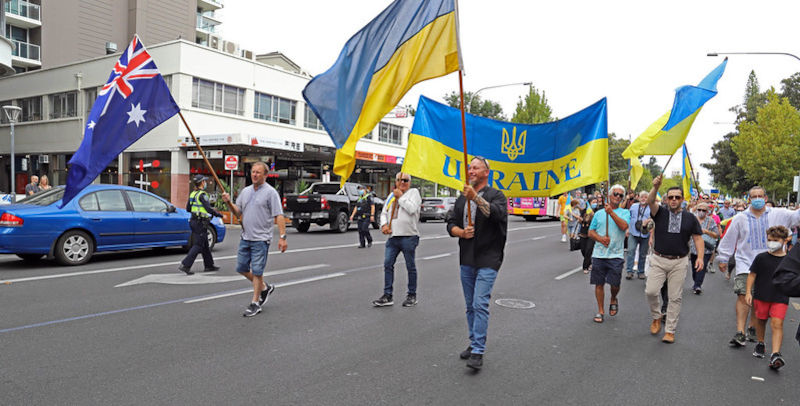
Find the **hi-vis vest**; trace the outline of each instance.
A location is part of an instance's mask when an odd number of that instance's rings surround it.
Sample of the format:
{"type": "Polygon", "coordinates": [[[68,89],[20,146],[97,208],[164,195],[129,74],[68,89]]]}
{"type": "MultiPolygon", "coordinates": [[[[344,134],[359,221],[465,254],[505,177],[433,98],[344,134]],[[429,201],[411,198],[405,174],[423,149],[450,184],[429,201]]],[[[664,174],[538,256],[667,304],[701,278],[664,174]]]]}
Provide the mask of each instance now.
{"type": "Polygon", "coordinates": [[[202,218],[210,218],[211,216],[205,208],[200,200],[200,196],[203,194],[208,194],[202,190],[196,190],[191,193],[189,197],[191,212],[192,214],[202,218]]]}

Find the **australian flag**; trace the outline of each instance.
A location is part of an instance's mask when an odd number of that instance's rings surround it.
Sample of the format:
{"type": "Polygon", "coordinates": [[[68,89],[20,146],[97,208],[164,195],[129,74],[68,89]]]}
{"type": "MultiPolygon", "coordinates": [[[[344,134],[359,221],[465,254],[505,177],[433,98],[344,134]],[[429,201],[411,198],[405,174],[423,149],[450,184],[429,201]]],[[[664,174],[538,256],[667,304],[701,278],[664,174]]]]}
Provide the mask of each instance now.
{"type": "Polygon", "coordinates": [[[179,112],[179,108],[172,97],[168,88],[156,65],[136,34],[116,64],[107,82],[101,89],[88,117],[83,140],[77,151],[70,159],[65,191],[62,201],[61,208],[65,205],[98,176],[114,158],[149,131],[179,112]]]}

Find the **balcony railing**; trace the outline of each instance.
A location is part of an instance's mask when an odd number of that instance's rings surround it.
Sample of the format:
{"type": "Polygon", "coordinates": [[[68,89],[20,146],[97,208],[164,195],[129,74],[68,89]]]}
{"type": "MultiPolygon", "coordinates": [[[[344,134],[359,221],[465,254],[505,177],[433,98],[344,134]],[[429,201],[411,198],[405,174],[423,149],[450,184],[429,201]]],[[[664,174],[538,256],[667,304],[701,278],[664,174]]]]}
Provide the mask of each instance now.
{"type": "Polygon", "coordinates": [[[15,40],[10,40],[14,43],[15,47],[14,51],[12,52],[12,56],[17,56],[17,57],[40,61],[40,45],[31,44],[15,40]]]}
{"type": "Polygon", "coordinates": [[[5,5],[5,12],[8,14],[12,14],[23,17],[29,18],[37,21],[41,21],[40,10],[40,6],[23,0],[9,0],[5,5]]]}
{"type": "Polygon", "coordinates": [[[219,23],[213,20],[207,18],[202,15],[198,14],[197,17],[197,27],[198,29],[212,33],[216,32],[215,30],[217,25],[219,25],[219,23]]]}

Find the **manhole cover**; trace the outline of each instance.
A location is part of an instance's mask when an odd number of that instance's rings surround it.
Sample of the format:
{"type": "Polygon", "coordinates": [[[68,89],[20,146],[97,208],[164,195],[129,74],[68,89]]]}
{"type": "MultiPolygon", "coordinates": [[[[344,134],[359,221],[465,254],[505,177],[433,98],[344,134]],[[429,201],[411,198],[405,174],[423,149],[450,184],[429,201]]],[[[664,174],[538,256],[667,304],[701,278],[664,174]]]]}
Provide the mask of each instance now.
{"type": "Polygon", "coordinates": [[[534,303],[529,301],[518,299],[498,299],[494,302],[500,306],[517,309],[530,309],[535,307],[534,303]]]}

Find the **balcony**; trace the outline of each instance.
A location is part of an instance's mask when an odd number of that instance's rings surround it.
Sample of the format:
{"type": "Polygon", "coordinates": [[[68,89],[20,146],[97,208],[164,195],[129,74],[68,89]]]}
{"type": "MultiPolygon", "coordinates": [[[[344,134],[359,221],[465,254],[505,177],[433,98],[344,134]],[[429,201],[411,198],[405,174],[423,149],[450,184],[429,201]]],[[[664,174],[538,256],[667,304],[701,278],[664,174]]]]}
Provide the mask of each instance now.
{"type": "Polygon", "coordinates": [[[204,33],[216,33],[216,27],[221,24],[220,21],[212,17],[207,16],[197,13],[197,24],[196,29],[204,33]]]}
{"type": "Polygon", "coordinates": [[[11,40],[15,47],[12,53],[12,62],[14,66],[27,67],[41,67],[40,45],[31,44],[15,40],[11,40]]]}
{"type": "Polygon", "coordinates": [[[223,0],[197,0],[197,7],[205,11],[213,11],[218,9],[223,8],[223,0]]]}
{"type": "Polygon", "coordinates": [[[5,11],[7,23],[14,26],[28,29],[41,27],[41,18],[40,5],[31,3],[23,0],[12,0],[5,3],[5,11]]]}
{"type": "Polygon", "coordinates": [[[14,51],[13,48],[12,41],[4,37],[0,36],[0,77],[5,76],[11,75],[15,72],[12,65],[12,58],[11,56],[14,51]]]}

